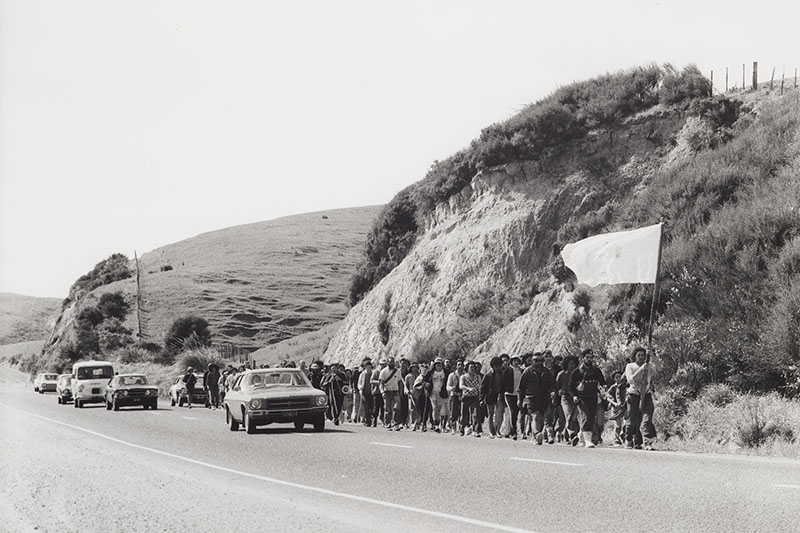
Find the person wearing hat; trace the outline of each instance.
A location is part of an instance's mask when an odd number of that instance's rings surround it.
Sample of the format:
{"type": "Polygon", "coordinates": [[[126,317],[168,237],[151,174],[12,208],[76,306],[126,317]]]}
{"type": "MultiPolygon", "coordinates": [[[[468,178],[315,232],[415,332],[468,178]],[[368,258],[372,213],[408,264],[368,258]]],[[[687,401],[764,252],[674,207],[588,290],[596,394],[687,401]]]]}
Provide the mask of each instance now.
{"type": "Polygon", "coordinates": [[[377,368],[373,370],[371,380],[373,400],[373,412],[372,410],[373,427],[376,427],[378,420],[383,420],[383,416],[385,411],[380,378],[381,371],[388,366],[388,359],[385,357],[380,357],[377,368]]]}
{"type": "Polygon", "coordinates": [[[194,369],[192,366],[188,366],[186,371],[182,379],[182,380],[186,387],[187,395],[187,400],[188,408],[191,409],[194,390],[196,382],[196,378],[194,375],[194,369]]]}
{"type": "Polygon", "coordinates": [[[435,357],[433,368],[427,373],[424,379],[427,394],[430,399],[432,410],[432,429],[438,433],[446,429],[446,425],[449,418],[448,392],[446,386],[449,373],[444,367],[442,357],[435,357]]]}
{"type": "Polygon", "coordinates": [[[403,386],[402,376],[399,370],[395,365],[395,359],[391,356],[387,361],[387,366],[382,369],[379,375],[380,387],[381,394],[383,399],[385,416],[384,425],[388,431],[394,429],[398,431],[402,429],[402,423],[400,419],[400,411],[399,406],[400,396],[400,392],[403,386]]]}

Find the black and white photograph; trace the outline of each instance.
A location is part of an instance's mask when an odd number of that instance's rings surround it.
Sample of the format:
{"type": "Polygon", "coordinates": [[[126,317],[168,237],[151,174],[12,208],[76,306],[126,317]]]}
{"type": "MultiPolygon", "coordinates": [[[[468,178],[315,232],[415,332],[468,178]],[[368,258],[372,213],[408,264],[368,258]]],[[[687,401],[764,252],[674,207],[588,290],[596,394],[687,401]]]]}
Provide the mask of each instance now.
{"type": "Polygon", "coordinates": [[[790,2],[623,0],[562,2],[443,0],[401,2],[244,0],[0,0],[0,533],[229,532],[798,532],[800,522],[800,5],[790,2]]]}

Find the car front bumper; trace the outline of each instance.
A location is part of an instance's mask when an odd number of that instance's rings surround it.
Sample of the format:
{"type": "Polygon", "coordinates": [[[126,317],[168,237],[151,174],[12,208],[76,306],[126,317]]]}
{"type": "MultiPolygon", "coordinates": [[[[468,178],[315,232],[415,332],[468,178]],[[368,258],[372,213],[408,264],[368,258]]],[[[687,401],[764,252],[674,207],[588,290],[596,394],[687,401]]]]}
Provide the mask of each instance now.
{"type": "Polygon", "coordinates": [[[252,421],[257,424],[263,424],[277,422],[290,423],[295,421],[299,421],[305,423],[313,423],[326,413],[327,406],[309,408],[278,410],[265,410],[261,409],[255,410],[249,410],[248,413],[252,421]]]}

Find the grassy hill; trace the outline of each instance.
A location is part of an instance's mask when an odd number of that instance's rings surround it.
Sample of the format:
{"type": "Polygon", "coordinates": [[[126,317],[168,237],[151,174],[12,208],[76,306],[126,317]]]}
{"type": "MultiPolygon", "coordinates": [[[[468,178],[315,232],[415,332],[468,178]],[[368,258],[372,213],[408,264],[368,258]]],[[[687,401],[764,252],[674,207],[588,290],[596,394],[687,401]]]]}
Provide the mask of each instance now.
{"type": "Polygon", "coordinates": [[[61,300],[54,298],[41,298],[8,293],[0,293],[0,345],[11,344],[29,341],[39,340],[47,338],[60,311],[61,300]]]}
{"type": "Polygon", "coordinates": [[[135,263],[131,260],[127,274],[124,256],[113,256],[77,281],[40,359],[26,366],[32,371],[38,368],[60,369],[73,360],[96,354],[113,357],[116,350],[136,341],[141,321],[141,341],[163,345],[165,333],[177,318],[196,315],[208,321],[213,341],[224,357],[247,353],[273,343],[319,329],[344,317],[347,311],[346,300],[349,280],[359,258],[367,232],[381,207],[358,207],[297,215],[205,233],[152,251],[139,258],[140,311],[137,315],[135,263]],[[127,311],[121,319],[103,316],[104,297],[117,295],[126,303],[127,311]]]}

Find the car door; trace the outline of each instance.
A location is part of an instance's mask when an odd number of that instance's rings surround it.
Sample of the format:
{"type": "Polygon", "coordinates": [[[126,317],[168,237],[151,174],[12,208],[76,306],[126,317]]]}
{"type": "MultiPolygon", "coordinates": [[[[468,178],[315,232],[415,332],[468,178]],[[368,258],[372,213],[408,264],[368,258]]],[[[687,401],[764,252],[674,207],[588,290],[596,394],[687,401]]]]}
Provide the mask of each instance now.
{"type": "Polygon", "coordinates": [[[241,390],[241,386],[243,375],[239,375],[235,379],[230,390],[226,395],[225,402],[230,412],[234,414],[236,419],[242,419],[241,410],[244,400],[244,396],[241,390]]]}

